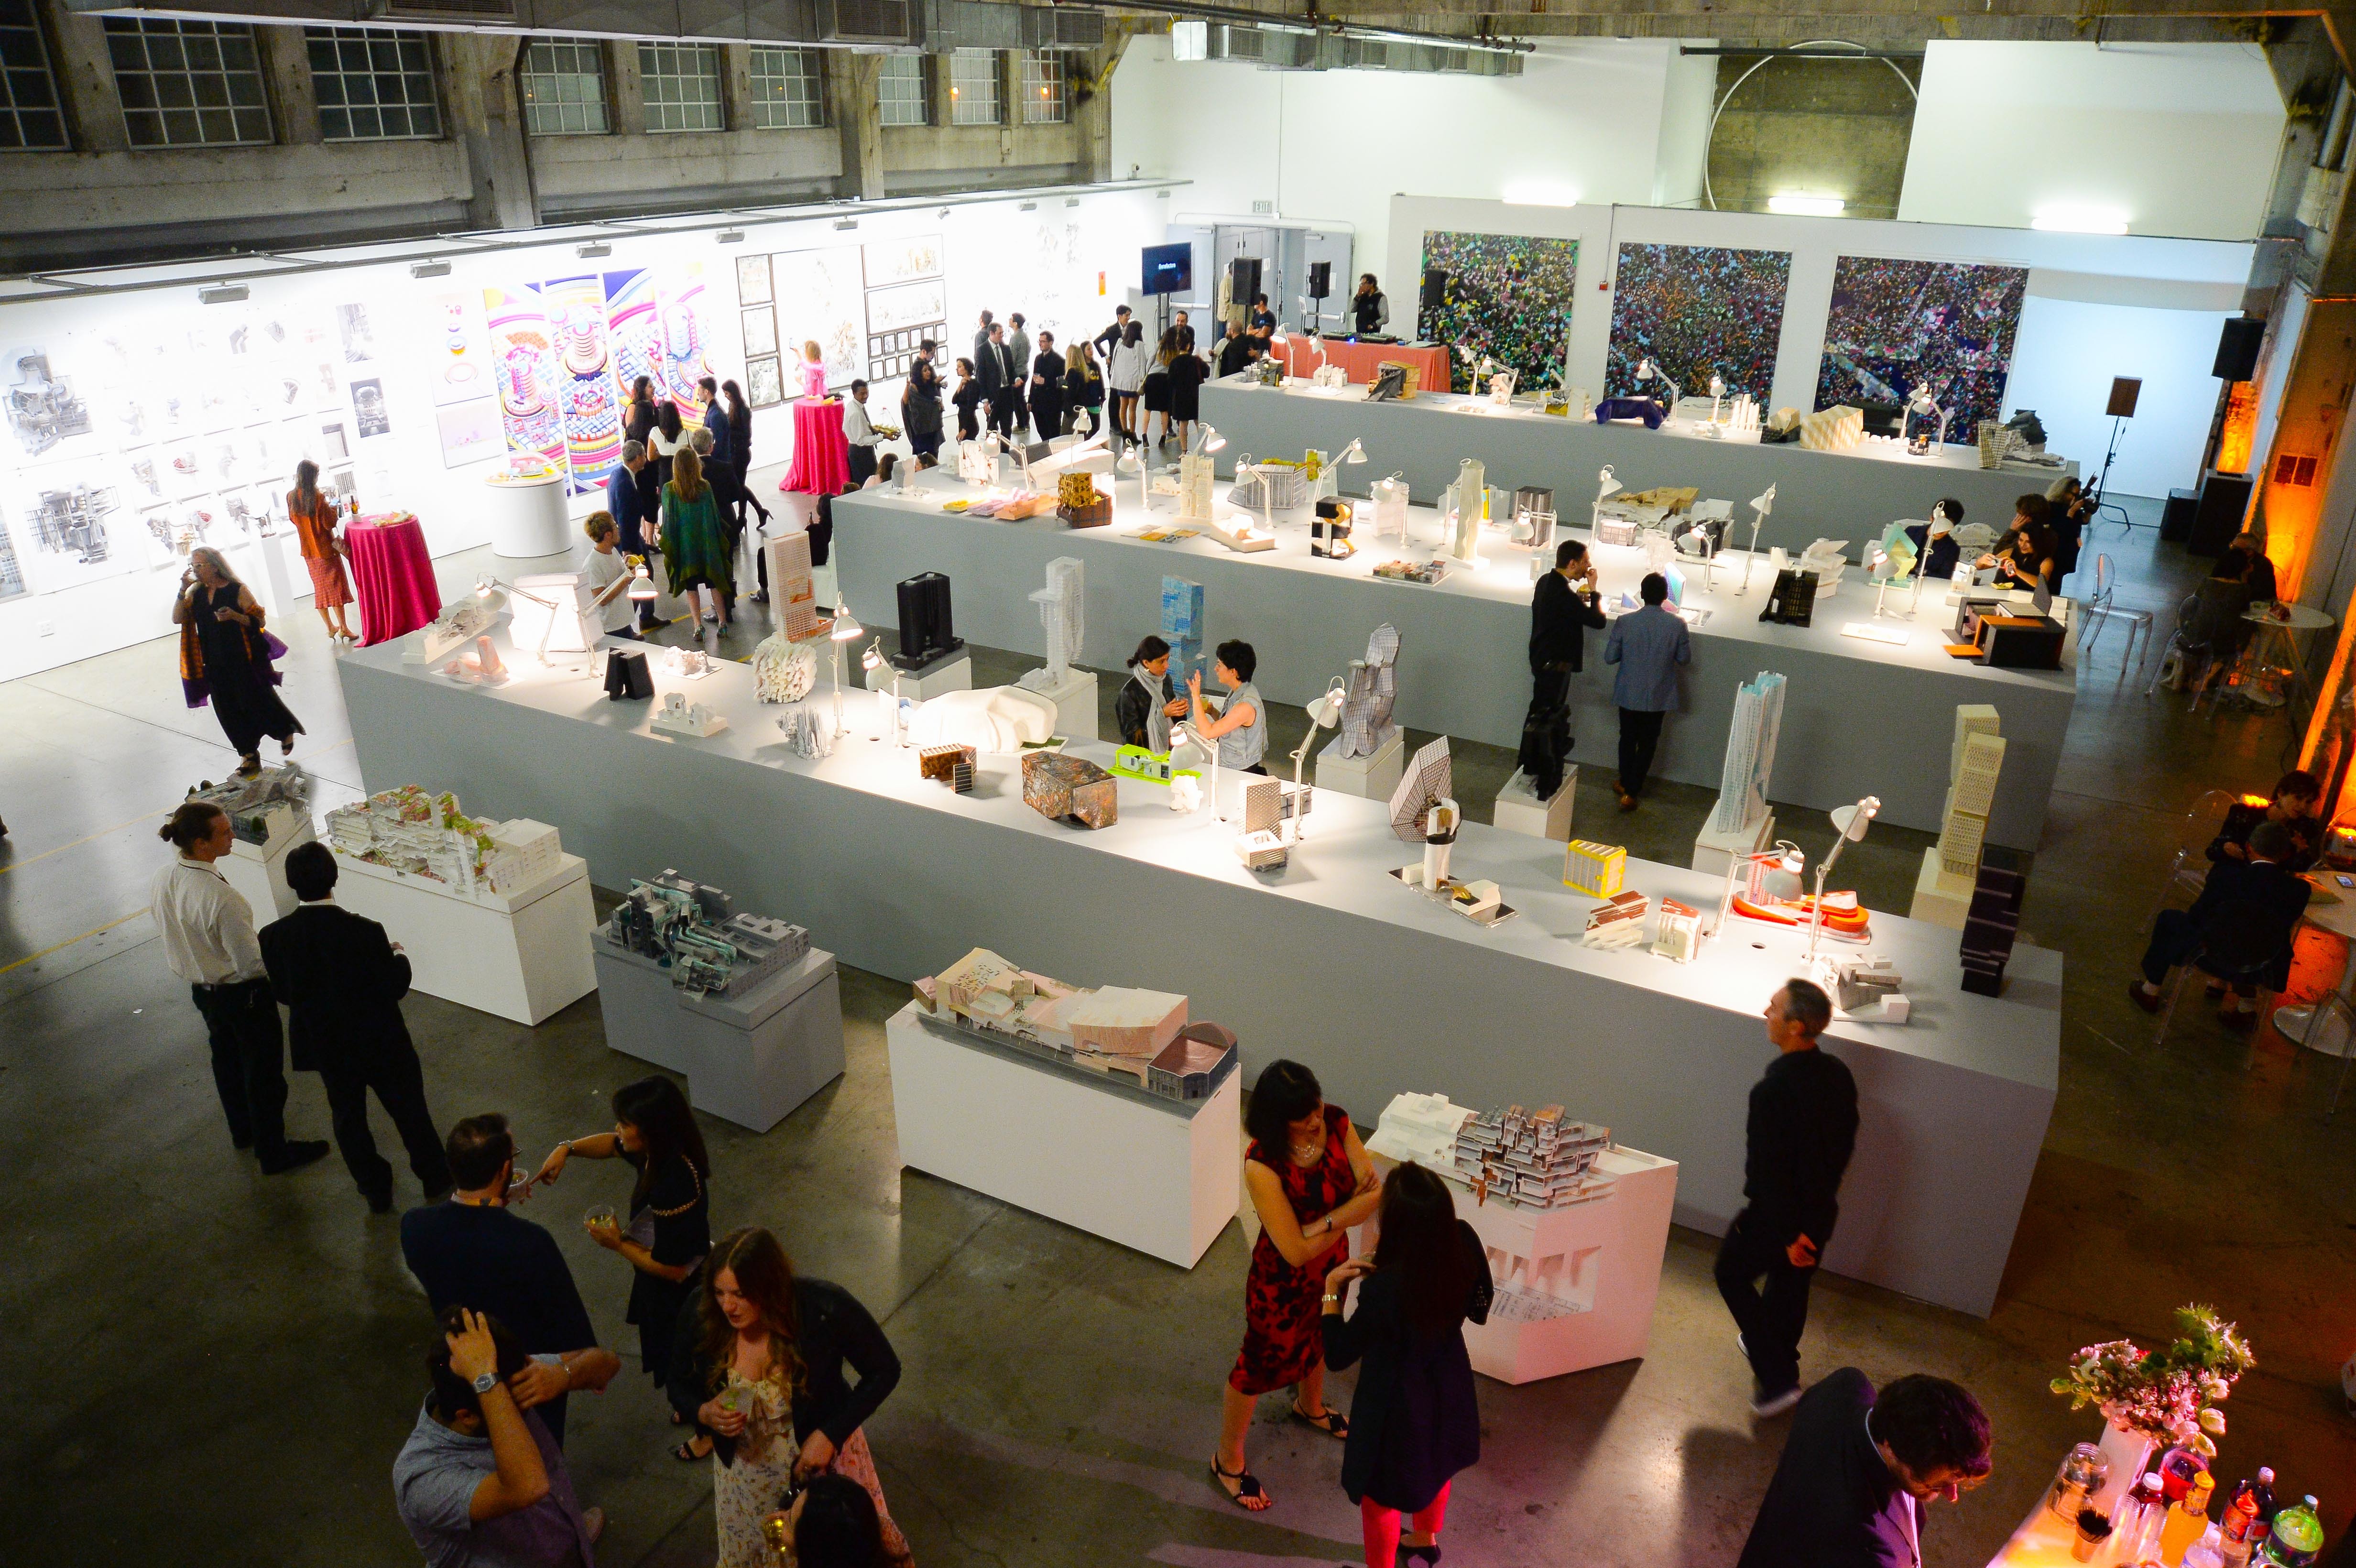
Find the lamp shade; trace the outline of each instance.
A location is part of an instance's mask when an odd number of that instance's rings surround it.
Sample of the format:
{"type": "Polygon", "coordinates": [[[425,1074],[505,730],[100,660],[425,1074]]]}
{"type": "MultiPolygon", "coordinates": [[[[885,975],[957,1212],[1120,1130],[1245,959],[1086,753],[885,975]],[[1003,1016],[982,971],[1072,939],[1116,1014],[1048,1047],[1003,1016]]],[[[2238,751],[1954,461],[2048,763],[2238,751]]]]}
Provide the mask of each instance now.
{"type": "Polygon", "coordinates": [[[635,571],[626,596],[635,603],[650,603],[658,597],[659,592],[647,567],[642,564],[635,571]]]}
{"type": "Polygon", "coordinates": [[[1878,797],[1868,796],[1854,805],[1838,807],[1829,813],[1830,819],[1842,837],[1849,841],[1861,841],[1866,836],[1870,821],[1878,815],[1880,804],[1878,797]]]}
{"type": "Polygon", "coordinates": [[[493,576],[484,575],[478,577],[475,585],[476,595],[484,607],[495,613],[506,607],[507,595],[502,584],[493,576]]]}
{"type": "Polygon", "coordinates": [[[1337,723],[1346,695],[1343,683],[1337,677],[1324,694],[1306,706],[1306,712],[1313,728],[1331,728],[1337,723]]]}
{"type": "Polygon", "coordinates": [[[851,641],[864,635],[864,629],[849,612],[843,600],[839,595],[830,635],[833,641],[840,643],[851,641]]]}
{"type": "Polygon", "coordinates": [[[1599,475],[1599,489],[1597,498],[1599,502],[1623,488],[1616,479],[1612,466],[1607,464],[1601,469],[1599,475]]]}

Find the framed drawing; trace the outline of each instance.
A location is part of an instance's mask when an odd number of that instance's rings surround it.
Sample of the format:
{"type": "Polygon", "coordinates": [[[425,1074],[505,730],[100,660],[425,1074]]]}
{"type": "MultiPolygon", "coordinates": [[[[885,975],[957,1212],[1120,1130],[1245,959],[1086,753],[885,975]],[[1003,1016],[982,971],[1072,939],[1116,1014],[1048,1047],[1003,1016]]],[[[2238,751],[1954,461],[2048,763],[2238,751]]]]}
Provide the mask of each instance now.
{"type": "Polygon", "coordinates": [[[773,356],[778,352],[775,314],[771,307],[765,305],[759,308],[744,310],[742,314],[744,351],[747,357],[773,356]]]}
{"type": "Polygon", "coordinates": [[[739,257],[736,262],[740,305],[747,307],[770,304],[773,298],[770,260],[766,254],[739,257]]]}
{"type": "Polygon", "coordinates": [[[746,361],[746,389],[748,403],[755,408],[775,406],[784,401],[784,387],[778,357],[771,357],[752,358],[746,361]]]}

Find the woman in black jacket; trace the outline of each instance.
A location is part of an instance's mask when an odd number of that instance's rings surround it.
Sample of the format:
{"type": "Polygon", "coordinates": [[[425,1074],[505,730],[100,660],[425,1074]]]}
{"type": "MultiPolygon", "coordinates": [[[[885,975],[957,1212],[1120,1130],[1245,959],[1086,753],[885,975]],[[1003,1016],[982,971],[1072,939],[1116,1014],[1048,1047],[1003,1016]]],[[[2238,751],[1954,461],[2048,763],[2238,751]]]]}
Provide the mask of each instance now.
{"type": "Polygon", "coordinates": [[[1440,1562],[1438,1541],[1453,1475],[1479,1461],[1480,1419],[1462,1324],[1485,1322],[1494,1286],[1484,1250],[1470,1226],[1456,1218],[1451,1190],[1440,1178],[1412,1162],[1394,1168],[1384,1186],[1374,1255],[1344,1261],[1327,1275],[1322,1328],[1326,1368],[1336,1372],[1364,1360],[1350,1413],[1341,1478],[1346,1494],[1360,1506],[1367,1568],[1393,1568],[1402,1542],[1409,1561],[1440,1562]],[[1355,1314],[1343,1317],[1342,1299],[1352,1279],[1362,1280],[1355,1314]],[[1403,1540],[1402,1514],[1412,1516],[1403,1540]]]}
{"type": "MultiPolygon", "coordinates": [[[[862,1304],[837,1285],[796,1275],[783,1246],[765,1229],[744,1228],[723,1237],[706,1259],[699,1296],[679,1317],[667,1392],[676,1412],[711,1435],[719,1469],[733,1469],[749,1425],[773,1449],[772,1407],[786,1405],[797,1451],[791,1460],[791,1477],[798,1483],[824,1474],[841,1475],[862,1486],[875,1504],[887,1559],[895,1563],[913,1561],[905,1537],[889,1518],[862,1425],[898,1384],[901,1366],[887,1339],[862,1304]]],[[[729,1561],[731,1510],[722,1508],[723,1563],[729,1561]]],[[[716,1487],[725,1500],[735,1477],[716,1475],[716,1487]]]]}
{"type": "Polygon", "coordinates": [[[958,412],[958,439],[962,443],[977,439],[980,432],[980,406],[984,392],[971,360],[960,357],[956,362],[955,368],[961,379],[951,400],[958,412]]]}
{"type": "Polygon", "coordinates": [[[905,379],[902,401],[903,423],[914,454],[936,460],[943,437],[943,411],[940,378],[932,359],[937,346],[931,340],[924,340],[905,379]]]}

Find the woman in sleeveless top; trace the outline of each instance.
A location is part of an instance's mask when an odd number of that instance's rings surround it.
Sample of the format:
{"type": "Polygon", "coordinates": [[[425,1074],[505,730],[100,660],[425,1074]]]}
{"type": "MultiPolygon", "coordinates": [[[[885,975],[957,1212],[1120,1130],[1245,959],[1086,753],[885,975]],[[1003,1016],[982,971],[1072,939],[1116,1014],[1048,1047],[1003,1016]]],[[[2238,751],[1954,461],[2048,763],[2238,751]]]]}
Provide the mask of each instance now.
{"type": "Polygon", "coordinates": [[[317,487],[318,467],[306,458],[296,464],[294,487],[285,496],[289,517],[298,535],[301,553],[315,588],[315,605],[332,641],[356,642],[344,612],[351,596],[342,558],[348,547],[337,531],[337,511],[317,487]]]}
{"type": "Polygon", "coordinates": [[[1280,1059],[1264,1069],[1253,1087],[1246,1123],[1252,1138],[1246,1157],[1246,1185],[1261,1225],[1247,1276],[1245,1339],[1224,1392],[1220,1444],[1213,1464],[1213,1480],[1228,1498],[1250,1512],[1266,1509],[1273,1500],[1246,1466],[1243,1442],[1262,1393],[1293,1387],[1290,1417],[1346,1442],[1349,1422],[1324,1404],[1322,1300],[1326,1275],[1347,1258],[1347,1230],[1373,1214],[1381,1197],[1375,1169],[1344,1109],[1325,1104],[1317,1079],[1306,1066],[1280,1059]]]}
{"type": "Polygon", "coordinates": [[[1194,709],[1194,731],[1199,738],[1216,742],[1218,765],[1221,769],[1265,775],[1261,761],[1267,750],[1266,704],[1252,681],[1256,667],[1256,654],[1250,644],[1235,639],[1217,645],[1214,677],[1229,690],[1221,713],[1212,718],[1202,696],[1199,671],[1190,673],[1188,684],[1194,709]]]}

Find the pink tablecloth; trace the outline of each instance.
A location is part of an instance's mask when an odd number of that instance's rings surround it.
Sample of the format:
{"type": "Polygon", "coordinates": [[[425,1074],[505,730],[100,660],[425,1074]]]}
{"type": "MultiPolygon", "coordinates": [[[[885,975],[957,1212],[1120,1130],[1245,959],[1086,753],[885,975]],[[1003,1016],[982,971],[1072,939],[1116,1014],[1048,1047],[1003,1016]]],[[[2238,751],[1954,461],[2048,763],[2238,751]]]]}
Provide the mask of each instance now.
{"type": "MultiPolygon", "coordinates": [[[[1419,390],[1445,391],[1451,389],[1449,352],[1443,346],[1411,347],[1403,344],[1367,344],[1330,337],[1323,339],[1326,361],[1342,368],[1352,385],[1365,385],[1378,364],[1388,359],[1415,367],[1419,372],[1419,390]]],[[[1293,334],[1277,350],[1285,360],[1288,375],[1305,378],[1320,366],[1317,347],[1304,335],[1293,334]]]]}
{"type": "Polygon", "coordinates": [[[421,524],[412,514],[399,513],[360,517],[347,527],[350,568],[363,624],[360,645],[367,646],[398,638],[433,621],[441,608],[438,589],[421,524]]]}
{"type": "Polygon", "coordinates": [[[847,448],[843,427],[844,413],[842,401],[804,399],[793,404],[795,451],[789,469],[779,487],[781,491],[818,495],[838,495],[849,486],[847,448]]]}

